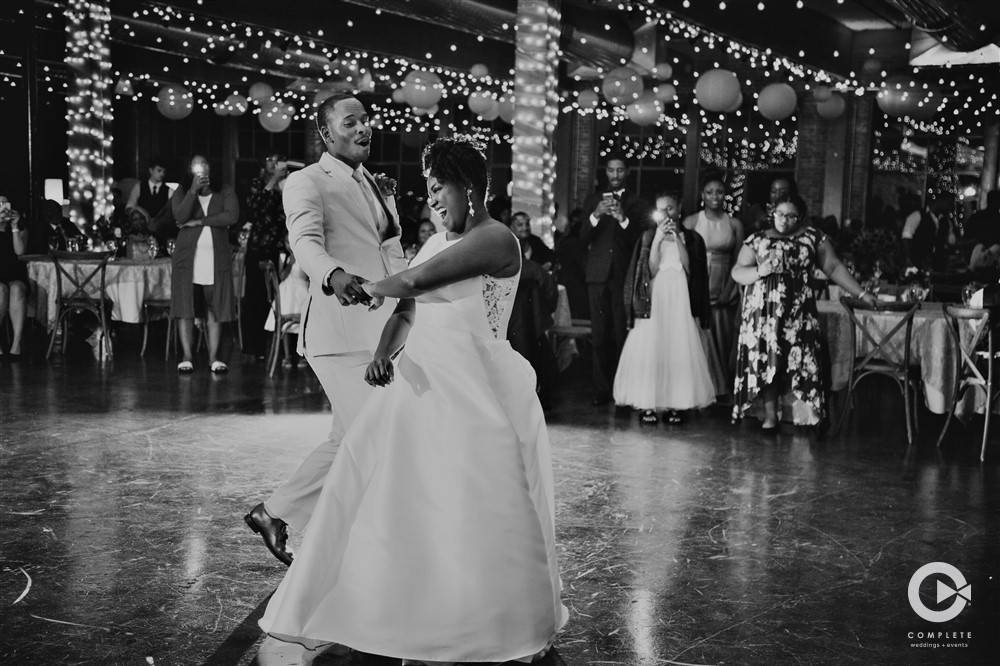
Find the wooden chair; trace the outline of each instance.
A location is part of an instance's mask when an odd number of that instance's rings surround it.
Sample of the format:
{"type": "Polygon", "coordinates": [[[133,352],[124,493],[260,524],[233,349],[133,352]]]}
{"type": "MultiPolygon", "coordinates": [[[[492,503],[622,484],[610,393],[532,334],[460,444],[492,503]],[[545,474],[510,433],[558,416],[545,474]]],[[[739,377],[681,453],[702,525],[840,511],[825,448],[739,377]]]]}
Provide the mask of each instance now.
{"type": "Polygon", "coordinates": [[[283,313],[280,296],[280,283],[274,263],[270,260],[260,261],[259,265],[264,274],[267,295],[274,316],[275,328],[267,360],[269,378],[274,376],[282,347],[286,357],[290,357],[290,352],[288,336],[299,333],[301,318],[300,313],[283,313]]]}
{"type": "Polygon", "coordinates": [[[166,313],[167,325],[165,352],[165,360],[169,358],[171,342],[173,340],[176,352],[176,345],[175,332],[173,324],[173,319],[170,317],[171,299],[148,299],[143,302],[143,337],[140,357],[144,356],[145,351],[147,346],[149,327],[150,322],[153,318],[153,314],[157,312],[166,313]]]}
{"type": "Polygon", "coordinates": [[[885,302],[874,307],[861,300],[842,296],[840,300],[851,320],[850,347],[852,358],[847,387],[848,391],[842,411],[834,432],[838,433],[846,420],[847,415],[853,408],[854,391],[861,380],[872,375],[887,376],[896,382],[903,395],[908,443],[912,444],[914,432],[917,428],[916,417],[916,400],[919,389],[919,381],[910,365],[911,357],[910,347],[914,316],[920,303],[885,302]],[[865,317],[858,317],[858,310],[870,314],[885,312],[899,313],[899,318],[888,332],[883,334],[865,317]],[[859,350],[859,336],[871,345],[871,350],[863,356],[859,350]],[[900,341],[903,349],[893,350],[891,344],[900,341]]]}
{"type": "Polygon", "coordinates": [[[70,314],[82,312],[90,312],[99,320],[102,353],[109,359],[112,355],[109,326],[111,319],[111,303],[106,294],[106,275],[108,262],[114,256],[114,252],[75,252],[53,251],[49,253],[56,270],[57,312],[46,356],[50,358],[58,334],[62,326],[62,353],[66,352],[67,326],[67,319],[70,314]],[[72,262],[87,262],[76,264],[89,271],[83,278],[79,278],[76,269],[67,265],[72,262]],[[97,293],[94,297],[87,292],[88,285],[92,288],[97,284],[97,293]]]}
{"type": "Polygon", "coordinates": [[[949,330],[959,354],[955,369],[955,378],[953,398],[949,406],[946,419],[936,445],[940,447],[958,404],[967,390],[982,390],[985,395],[984,421],[980,460],[984,461],[988,439],[992,405],[1000,396],[1000,390],[994,389],[994,370],[1000,357],[1000,353],[995,349],[990,310],[958,306],[946,305],[944,311],[949,330]],[[967,323],[972,329],[972,335],[964,345],[962,334],[963,323],[967,323]]]}
{"type": "Polygon", "coordinates": [[[235,248],[232,261],[236,312],[237,317],[236,324],[236,337],[242,351],[243,348],[242,313],[242,300],[245,289],[246,276],[245,269],[245,264],[247,249],[245,244],[241,244],[235,248]]]}

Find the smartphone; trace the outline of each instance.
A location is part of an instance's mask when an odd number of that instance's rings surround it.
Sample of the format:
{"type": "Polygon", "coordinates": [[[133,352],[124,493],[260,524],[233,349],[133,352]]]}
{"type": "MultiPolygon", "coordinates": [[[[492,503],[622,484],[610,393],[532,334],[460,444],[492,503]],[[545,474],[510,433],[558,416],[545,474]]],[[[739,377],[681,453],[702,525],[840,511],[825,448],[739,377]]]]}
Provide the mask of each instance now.
{"type": "Polygon", "coordinates": [[[609,203],[615,200],[615,196],[614,193],[610,192],[606,192],[602,195],[605,202],[609,202],[609,203]]]}
{"type": "Polygon", "coordinates": [[[192,166],[192,173],[197,176],[203,176],[207,174],[207,169],[204,165],[200,164],[195,164],[197,165],[192,166]]]}

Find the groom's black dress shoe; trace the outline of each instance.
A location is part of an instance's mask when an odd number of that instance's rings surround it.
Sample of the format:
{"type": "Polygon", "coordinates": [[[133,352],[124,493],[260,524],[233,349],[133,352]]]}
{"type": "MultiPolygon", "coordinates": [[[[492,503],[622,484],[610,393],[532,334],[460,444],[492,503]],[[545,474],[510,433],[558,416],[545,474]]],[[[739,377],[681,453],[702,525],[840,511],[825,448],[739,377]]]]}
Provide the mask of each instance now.
{"type": "Polygon", "coordinates": [[[280,561],[286,565],[290,565],[294,557],[286,550],[287,534],[287,525],[284,521],[271,517],[265,510],[262,502],[245,515],[244,520],[253,531],[261,535],[268,550],[280,561]]]}

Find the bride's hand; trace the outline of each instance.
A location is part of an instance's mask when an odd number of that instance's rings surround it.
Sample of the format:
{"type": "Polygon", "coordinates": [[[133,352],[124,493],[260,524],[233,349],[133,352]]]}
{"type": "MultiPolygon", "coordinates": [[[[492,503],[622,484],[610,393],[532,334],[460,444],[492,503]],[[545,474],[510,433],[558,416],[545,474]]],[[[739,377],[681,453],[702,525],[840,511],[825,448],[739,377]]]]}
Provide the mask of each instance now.
{"type": "Polygon", "coordinates": [[[373,295],[373,283],[370,281],[365,281],[360,285],[362,289],[370,298],[369,311],[373,311],[382,306],[385,300],[384,296],[373,295]]]}
{"type": "Polygon", "coordinates": [[[394,377],[394,370],[392,362],[389,356],[377,355],[369,365],[365,373],[365,382],[374,387],[386,386],[392,382],[394,377]]]}

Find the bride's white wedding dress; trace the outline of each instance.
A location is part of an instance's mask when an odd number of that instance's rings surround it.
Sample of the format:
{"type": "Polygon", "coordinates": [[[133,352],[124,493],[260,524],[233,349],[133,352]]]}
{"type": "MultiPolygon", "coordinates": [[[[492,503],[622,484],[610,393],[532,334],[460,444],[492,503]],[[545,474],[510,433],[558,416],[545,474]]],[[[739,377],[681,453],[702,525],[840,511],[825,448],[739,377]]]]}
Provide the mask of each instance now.
{"type": "MultiPolygon", "coordinates": [[[[525,659],[545,649],[565,622],[554,541],[554,502],[549,440],[530,365],[504,340],[518,279],[478,276],[437,289],[417,299],[415,323],[395,364],[395,379],[387,388],[376,388],[344,437],[300,549],[259,624],[271,636],[313,647],[333,641],[372,654],[426,661],[499,661],[525,659]]],[[[429,239],[413,262],[414,267],[454,243],[442,232],[429,239]]]]}

